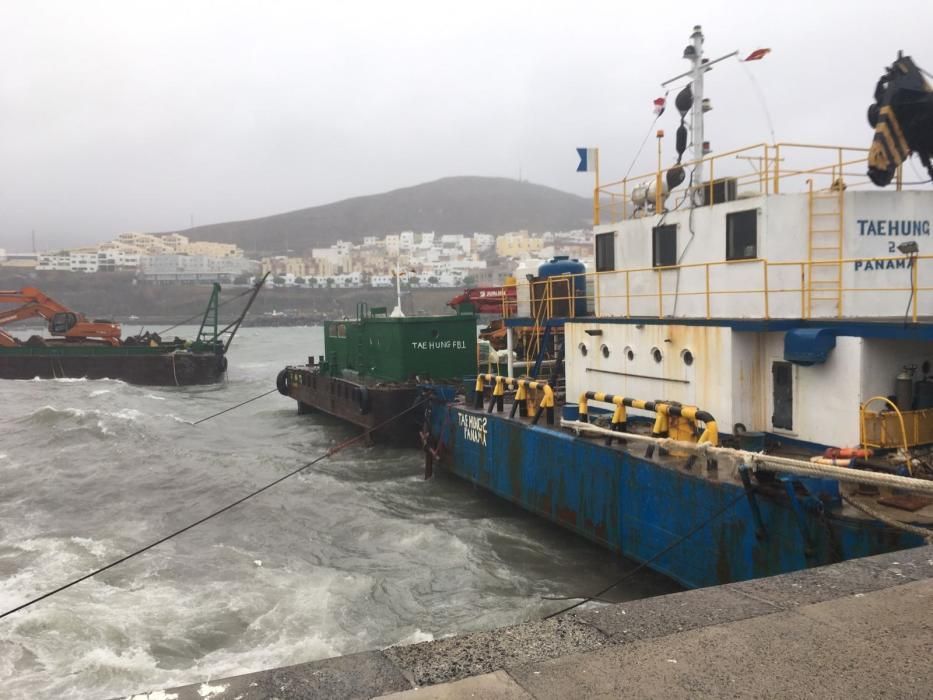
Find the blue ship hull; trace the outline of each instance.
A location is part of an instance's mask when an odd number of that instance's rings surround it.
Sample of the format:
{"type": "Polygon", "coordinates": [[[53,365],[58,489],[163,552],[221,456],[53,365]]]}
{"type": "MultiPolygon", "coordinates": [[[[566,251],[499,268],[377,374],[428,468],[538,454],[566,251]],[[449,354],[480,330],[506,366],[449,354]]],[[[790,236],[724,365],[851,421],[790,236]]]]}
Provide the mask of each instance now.
{"type": "Polygon", "coordinates": [[[535,426],[462,406],[437,402],[429,418],[432,443],[441,445],[439,467],[620,554],[648,565],[689,588],[702,587],[772,575],[920,545],[923,538],[862,517],[842,515],[837,509],[801,508],[778,489],[755,496],[763,526],[760,530],[742,484],[707,476],[705,467],[684,468],[685,460],[645,458],[643,446],[632,449],[638,454],[551,428],[535,426]],[[707,520],[711,522],[677,543],[707,520]]]}

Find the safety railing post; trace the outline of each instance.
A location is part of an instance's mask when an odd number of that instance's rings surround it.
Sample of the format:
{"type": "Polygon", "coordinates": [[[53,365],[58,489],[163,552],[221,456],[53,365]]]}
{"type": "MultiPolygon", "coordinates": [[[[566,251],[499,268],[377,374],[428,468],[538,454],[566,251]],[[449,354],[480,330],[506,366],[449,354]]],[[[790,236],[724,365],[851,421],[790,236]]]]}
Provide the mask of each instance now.
{"type": "Polygon", "coordinates": [[[779,194],[780,190],[779,186],[780,154],[780,143],[775,146],[774,168],[773,189],[773,194],[779,194]]]}
{"type": "Polygon", "coordinates": [[[662,269],[657,271],[658,289],[658,317],[663,319],[663,273],[662,269]]]}
{"type": "Polygon", "coordinates": [[[763,266],[764,285],[763,289],[764,299],[764,318],[769,320],[770,316],[769,298],[768,265],[767,258],[762,260],[763,266]]]}

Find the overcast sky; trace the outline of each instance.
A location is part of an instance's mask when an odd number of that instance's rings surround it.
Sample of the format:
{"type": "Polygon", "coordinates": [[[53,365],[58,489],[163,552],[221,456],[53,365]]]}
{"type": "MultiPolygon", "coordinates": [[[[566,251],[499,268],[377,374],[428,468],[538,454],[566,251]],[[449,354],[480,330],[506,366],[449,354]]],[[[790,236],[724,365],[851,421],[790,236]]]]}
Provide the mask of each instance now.
{"type": "MultiPolygon", "coordinates": [[[[933,2],[909,0],[886,4],[862,1],[702,2],[525,2],[472,0],[465,2],[166,1],[4,0],[0,6],[0,247],[27,251],[33,229],[41,247],[100,241],[124,231],[181,230],[189,226],[271,214],[460,174],[518,177],[580,194],[591,192],[592,177],[574,172],[576,146],[600,146],[604,179],[621,177],[651,124],[653,99],[663,93],[658,83],[688,68],[681,54],[695,23],[704,25],[707,57],[768,46],[774,51],[763,61],[742,65],[730,60],[709,73],[706,90],[715,108],[708,116],[707,133],[714,149],[725,150],[771,139],[765,112],[748,74],[760,85],[778,140],[869,145],[871,134],[864,115],[880,72],[901,48],[933,71],[933,2]]],[[[672,107],[658,124],[673,133],[678,119],[672,107]]],[[[643,156],[646,170],[656,156],[652,145],[643,156]]]]}

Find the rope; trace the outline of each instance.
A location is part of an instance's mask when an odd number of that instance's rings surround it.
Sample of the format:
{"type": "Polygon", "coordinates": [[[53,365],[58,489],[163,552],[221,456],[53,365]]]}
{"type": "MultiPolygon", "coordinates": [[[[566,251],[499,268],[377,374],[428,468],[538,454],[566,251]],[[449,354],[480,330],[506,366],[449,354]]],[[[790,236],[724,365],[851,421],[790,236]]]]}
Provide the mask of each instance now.
{"type": "Polygon", "coordinates": [[[882,513],[843,494],[842,498],[847,504],[860,511],[890,526],[904,531],[910,533],[919,535],[925,539],[928,544],[933,544],[933,531],[927,528],[911,525],[894,519],[882,513]]]}
{"type": "Polygon", "coordinates": [[[548,615],[542,619],[546,620],[555,617],[578,607],[603,595],[688,539],[729,510],[740,500],[746,497],[744,490],[710,517],[649,559],[643,562],[638,566],[595,594],[586,597],[576,603],[548,615]]]}
{"type": "MultiPolygon", "coordinates": [[[[662,115],[664,110],[660,114],[656,114],[649,127],[645,136],[624,176],[622,179],[624,180],[628,178],[642,152],[644,147],[649,139],[656,124],[662,115]]],[[[670,91],[671,90],[667,90],[664,95],[665,103],[666,108],[666,98],[670,91]]]]}
{"type": "Polygon", "coordinates": [[[738,62],[747,77],[751,83],[753,87],[761,107],[765,114],[771,138],[771,143],[775,145],[776,141],[775,132],[770,112],[767,105],[764,93],[761,89],[759,84],[753,74],[746,65],[745,61],[739,60],[738,62]]]}
{"type": "Polygon", "coordinates": [[[167,535],[108,564],[0,614],[0,619],[4,618],[72,587],[86,580],[117,566],[222,514],[325,459],[334,455],[368,436],[373,432],[393,422],[429,400],[425,398],[392,417],[356,436],[342,442],[314,459],[227,505],[167,535]]]}
{"type": "MultiPolygon", "coordinates": [[[[158,335],[162,335],[167,332],[197,319],[203,318],[204,313],[203,311],[192,316],[161,331],[157,331],[158,335]]],[[[218,304],[218,309],[222,306],[235,300],[247,294],[252,293],[253,289],[252,286],[246,290],[218,304]]]]}
{"type": "Polygon", "coordinates": [[[577,432],[591,432],[602,435],[634,441],[649,442],[669,450],[689,450],[701,456],[718,456],[743,461],[754,466],[762,465],[773,471],[786,472],[799,475],[824,477],[840,481],[901,489],[933,495],[933,480],[914,478],[828,465],[746,451],[676,440],[669,438],[658,438],[626,432],[608,430],[589,423],[562,420],[561,425],[577,432]]]}
{"type": "Polygon", "coordinates": [[[176,387],[180,385],[178,380],[176,368],[176,351],[172,351],[170,354],[172,361],[173,376],[174,378],[176,387]]]}
{"type": "Polygon", "coordinates": [[[218,416],[233,410],[242,406],[269,395],[278,391],[277,387],[256,396],[211,415],[191,423],[190,425],[194,426],[207,421],[218,416]]]}

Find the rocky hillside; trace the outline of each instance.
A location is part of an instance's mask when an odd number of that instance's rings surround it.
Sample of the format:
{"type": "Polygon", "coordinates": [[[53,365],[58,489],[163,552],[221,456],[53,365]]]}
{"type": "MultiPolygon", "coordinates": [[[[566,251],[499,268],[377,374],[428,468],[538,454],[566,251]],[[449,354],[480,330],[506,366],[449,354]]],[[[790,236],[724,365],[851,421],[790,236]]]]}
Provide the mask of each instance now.
{"type": "Polygon", "coordinates": [[[287,250],[302,252],[312,247],[329,245],[338,240],[360,241],[364,236],[406,231],[434,231],[439,234],[469,234],[476,232],[495,234],[524,229],[534,232],[570,230],[590,226],[593,208],[589,199],[544,186],[505,178],[475,177],[449,177],[432,182],[375,195],[363,196],[315,207],[255,219],[200,226],[182,232],[192,239],[235,243],[249,251],[280,252],[287,250]]]}

